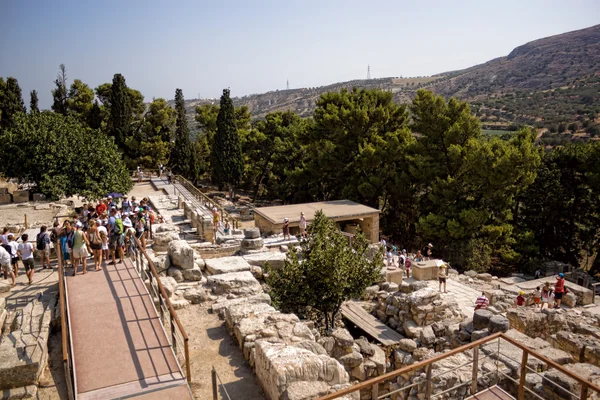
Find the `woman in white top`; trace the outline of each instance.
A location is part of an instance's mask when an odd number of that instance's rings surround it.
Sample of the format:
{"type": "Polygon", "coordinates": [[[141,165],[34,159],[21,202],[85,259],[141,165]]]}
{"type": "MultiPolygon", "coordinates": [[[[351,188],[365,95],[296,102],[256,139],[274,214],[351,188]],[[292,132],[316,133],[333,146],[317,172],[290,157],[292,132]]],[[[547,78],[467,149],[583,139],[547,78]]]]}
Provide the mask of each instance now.
{"type": "Polygon", "coordinates": [[[306,238],[307,234],[307,221],[303,212],[301,212],[300,221],[299,226],[302,238],[306,238]]]}
{"type": "Polygon", "coordinates": [[[28,282],[30,286],[33,282],[34,268],[34,249],[32,244],[28,240],[28,235],[24,233],[21,237],[22,241],[18,246],[18,253],[19,257],[23,263],[29,282],[28,282]]]}

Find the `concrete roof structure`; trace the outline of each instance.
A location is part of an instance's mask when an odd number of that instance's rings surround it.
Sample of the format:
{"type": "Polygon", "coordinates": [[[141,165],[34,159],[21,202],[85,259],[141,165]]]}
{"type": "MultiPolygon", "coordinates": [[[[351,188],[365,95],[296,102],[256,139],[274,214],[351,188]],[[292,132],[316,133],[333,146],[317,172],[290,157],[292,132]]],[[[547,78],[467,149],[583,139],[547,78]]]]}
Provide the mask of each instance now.
{"type": "Polygon", "coordinates": [[[285,217],[289,218],[290,224],[299,223],[300,219],[300,213],[304,212],[307,221],[313,220],[316,212],[322,210],[326,216],[335,220],[340,218],[345,219],[370,215],[374,213],[380,213],[380,210],[370,207],[348,200],[337,200],[333,201],[329,201],[278,206],[255,208],[254,213],[258,214],[274,224],[282,224],[285,217]]]}

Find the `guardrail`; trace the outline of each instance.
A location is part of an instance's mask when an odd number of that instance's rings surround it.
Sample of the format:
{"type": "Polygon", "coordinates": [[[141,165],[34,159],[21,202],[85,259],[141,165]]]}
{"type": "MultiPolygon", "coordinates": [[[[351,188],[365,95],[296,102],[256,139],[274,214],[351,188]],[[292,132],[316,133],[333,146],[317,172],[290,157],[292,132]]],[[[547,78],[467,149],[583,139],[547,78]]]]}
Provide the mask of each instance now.
{"type": "Polygon", "coordinates": [[[581,386],[580,394],[573,393],[548,378],[542,378],[545,383],[551,384],[555,387],[554,391],[563,397],[583,400],[587,400],[589,391],[600,393],[600,387],[570,371],[553,361],[521,344],[517,341],[501,333],[496,333],[487,337],[457,348],[450,351],[363,382],[320,398],[319,400],[333,400],[358,391],[371,389],[371,399],[388,399],[392,395],[397,394],[399,398],[406,398],[413,387],[424,385],[424,395],[423,399],[428,400],[444,395],[461,387],[469,385],[471,395],[478,393],[478,379],[495,375],[497,385],[501,376],[516,384],[517,400],[523,400],[525,396],[525,391],[537,399],[545,400],[546,399],[526,386],[526,376],[529,371],[540,376],[539,372],[527,366],[529,357],[533,357],[573,379],[581,386]],[[471,371],[472,377],[470,381],[460,383],[451,388],[432,394],[432,380],[439,377],[466,367],[472,364],[471,371]],[[379,384],[417,370],[425,370],[426,380],[408,384],[379,396],[379,384]],[[449,357],[472,349],[473,353],[472,360],[457,367],[433,375],[433,364],[449,357]],[[500,370],[499,366],[502,356],[519,365],[519,373],[517,379],[500,370]],[[522,357],[520,361],[502,353],[500,345],[501,341],[506,341],[522,350],[522,357]],[[487,358],[495,359],[497,369],[480,375],[479,363],[487,358]],[[497,341],[497,350],[481,357],[479,347],[488,343],[495,347],[497,341]]]}
{"type": "Polygon", "coordinates": [[[180,184],[188,190],[192,196],[193,196],[202,203],[208,206],[211,210],[215,208],[219,211],[221,217],[221,221],[229,221],[233,229],[239,229],[239,223],[238,219],[234,217],[226,211],[224,209],[222,206],[202,192],[186,179],[180,175],[176,175],[172,177],[174,182],[180,184]]]}
{"type": "Polygon", "coordinates": [[[59,295],[59,302],[61,321],[62,351],[62,357],[68,396],[69,400],[74,399],[74,380],[71,343],[70,338],[70,332],[69,317],[67,305],[66,288],[64,273],[63,259],[60,242],[56,241],[54,244],[57,256],[59,295]]]}
{"type": "Polygon", "coordinates": [[[138,274],[144,282],[150,282],[147,286],[151,296],[155,303],[158,302],[158,312],[160,316],[161,322],[167,331],[170,331],[170,342],[179,364],[185,365],[185,373],[188,383],[191,383],[191,369],[189,353],[189,338],[177,315],[161,282],[159,276],[153,263],[138,239],[134,237],[135,245],[134,251],[135,257],[133,261],[134,266],[138,274]]]}

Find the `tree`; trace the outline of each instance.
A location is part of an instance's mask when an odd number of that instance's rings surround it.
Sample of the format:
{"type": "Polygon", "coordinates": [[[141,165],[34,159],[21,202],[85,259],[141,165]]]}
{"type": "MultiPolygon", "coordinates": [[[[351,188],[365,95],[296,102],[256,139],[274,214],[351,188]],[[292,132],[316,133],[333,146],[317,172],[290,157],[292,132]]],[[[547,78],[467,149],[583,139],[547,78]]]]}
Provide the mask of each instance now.
{"type": "Polygon", "coordinates": [[[59,69],[55,83],[56,88],[52,90],[53,102],[51,109],[55,112],[61,114],[65,116],[68,114],[68,102],[67,81],[66,68],[64,64],[60,64],[59,69]]]}
{"type": "Polygon", "coordinates": [[[227,185],[229,189],[230,200],[234,200],[234,187],[239,184],[241,178],[243,173],[243,161],[240,140],[236,125],[236,120],[234,107],[230,95],[229,89],[224,89],[220,101],[220,107],[217,119],[217,128],[212,149],[212,157],[211,162],[213,181],[220,186],[227,185]]]}
{"type": "Polygon", "coordinates": [[[67,104],[68,111],[82,122],[87,124],[89,120],[91,111],[93,107],[94,96],[94,92],[89,86],[78,79],[75,79],[71,85],[68,95],[67,104]]]}
{"type": "Polygon", "coordinates": [[[171,152],[170,163],[173,172],[183,175],[185,177],[194,181],[196,177],[192,176],[192,170],[196,169],[189,163],[194,163],[195,159],[192,161],[193,153],[193,147],[190,141],[189,130],[187,125],[185,105],[183,94],[181,89],[176,89],[175,98],[176,123],[175,142],[171,152]]]}
{"type": "Polygon", "coordinates": [[[104,120],[104,115],[103,106],[99,105],[98,100],[94,100],[94,102],[88,116],[88,124],[91,129],[100,129],[104,120]]]}
{"type": "Polygon", "coordinates": [[[25,113],[26,111],[22,97],[21,90],[17,80],[12,77],[8,77],[5,84],[0,78],[0,128],[6,128],[12,125],[13,121],[18,113],[25,113]]]}
{"type": "Polygon", "coordinates": [[[168,105],[165,99],[159,98],[153,100],[148,106],[148,110],[143,118],[142,128],[132,141],[132,145],[139,145],[135,149],[138,154],[138,159],[134,162],[145,167],[154,168],[159,164],[167,165],[172,146],[173,135],[176,119],[176,111],[168,105]]]}
{"type": "Polygon", "coordinates": [[[32,90],[30,93],[30,113],[37,113],[39,112],[38,103],[38,97],[37,92],[36,90],[32,90]]]}
{"type": "Polygon", "coordinates": [[[349,245],[348,239],[338,230],[334,222],[319,211],[308,228],[310,239],[301,243],[303,258],[301,262],[295,249],[291,248],[283,268],[270,270],[267,281],[271,289],[271,294],[274,304],[283,312],[297,313],[301,318],[312,318],[326,330],[333,329],[335,319],[343,302],[349,299],[360,297],[366,288],[376,280],[383,266],[383,255],[381,249],[371,261],[367,258],[369,244],[360,231],[349,245]]]}
{"type": "Polygon", "coordinates": [[[132,185],[129,173],[114,142],[100,131],[92,131],[73,117],[50,112],[43,112],[32,114],[18,114],[12,127],[0,133],[0,140],[3,144],[0,149],[0,156],[3,161],[0,167],[5,176],[36,185],[36,190],[54,199],[60,198],[64,196],[79,195],[94,199],[100,198],[111,192],[127,193],[132,185]]]}
{"type": "Polygon", "coordinates": [[[121,74],[115,74],[113,78],[110,94],[110,115],[108,123],[109,135],[113,137],[117,146],[127,157],[131,155],[125,145],[126,141],[129,137],[132,130],[131,124],[132,120],[131,105],[128,88],[126,84],[125,79],[121,74]]]}

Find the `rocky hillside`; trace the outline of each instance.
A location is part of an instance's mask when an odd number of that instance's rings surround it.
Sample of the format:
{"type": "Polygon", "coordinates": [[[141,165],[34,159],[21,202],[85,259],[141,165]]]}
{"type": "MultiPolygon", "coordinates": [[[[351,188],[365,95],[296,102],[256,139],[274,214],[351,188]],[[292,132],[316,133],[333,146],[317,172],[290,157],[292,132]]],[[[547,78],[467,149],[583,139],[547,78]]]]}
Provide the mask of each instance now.
{"type": "MultiPolygon", "coordinates": [[[[261,118],[273,111],[292,110],[302,116],[310,116],[314,110],[315,102],[321,94],[346,88],[358,87],[371,89],[376,88],[393,91],[396,102],[408,103],[418,88],[425,88],[446,96],[454,96],[468,101],[477,106],[496,110],[499,115],[497,121],[504,124],[525,122],[523,118],[512,118],[509,113],[498,110],[495,99],[502,98],[508,94],[526,100],[529,105],[527,122],[535,121],[544,128],[545,113],[537,112],[536,100],[545,96],[532,96],[552,90],[575,88],[583,94],[574,96],[567,92],[571,104],[597,104],[600,99],[600,94],[586,83],[590,82],[597,88],[595,76],[600,76],[600,24],[592,27],[536,40],[518,47],[506,56],[494,59],[486,63],[462,70],[442,73],[431,77],[405,78],[386,78],[343,82],[321,87],[281,90],[233,98],[236,106],[247,105],[254,118],[261,118]],[[531,93],[533,103],[527,98],[531,93]]],[[[193,120],[195,106],[212,101],[199,99],[186,101],[191,125],[195,128],[193,120]]],[[[558,116],[566,123],[581,120],[578,115],[558,112],[558,116]]],[[[597,110],[587,107],[585,113],[593,125],[597,110]]],[[[557,123],[556,118],[546,125],[557,123]]]]}

